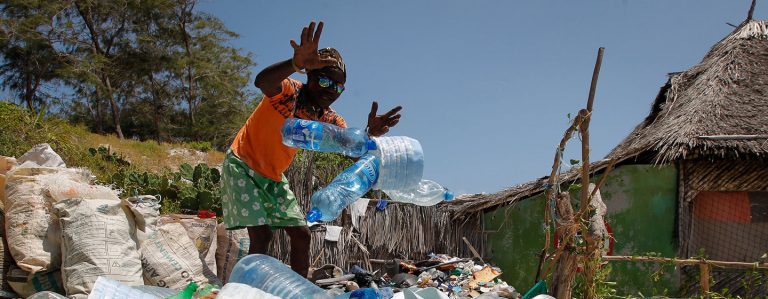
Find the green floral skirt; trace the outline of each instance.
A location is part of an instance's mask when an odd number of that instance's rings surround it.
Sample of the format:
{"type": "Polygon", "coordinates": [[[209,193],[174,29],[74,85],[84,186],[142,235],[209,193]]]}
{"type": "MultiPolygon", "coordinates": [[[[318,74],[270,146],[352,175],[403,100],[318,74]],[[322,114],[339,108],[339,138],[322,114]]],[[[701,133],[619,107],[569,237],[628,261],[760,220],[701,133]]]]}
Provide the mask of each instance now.
{"type": "Polygon", "coordinates": [[[306,221],[294,194],[289,188],[287,179],[284,175],[279,183],[254,172],[249,166],[230,151],[228,151],[222,166],[222,206],[224,222],[227,229],[237,229],[250,226],[268,225],[274,227],[306,226],[306,221]]]}

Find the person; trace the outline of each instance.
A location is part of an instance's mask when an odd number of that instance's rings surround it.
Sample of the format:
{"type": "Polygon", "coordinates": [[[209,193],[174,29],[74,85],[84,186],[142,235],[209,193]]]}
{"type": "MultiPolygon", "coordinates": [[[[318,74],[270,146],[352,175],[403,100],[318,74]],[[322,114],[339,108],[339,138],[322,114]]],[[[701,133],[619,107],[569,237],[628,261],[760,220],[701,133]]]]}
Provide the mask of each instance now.
{"type": "MultiPolygon", "coordinates": [[[[345,120],[330,107],[344,91],[346,79],[346,67],[339,52],[332,48],[317,49],[324,23],[318,22],[316,29],[314,21],[302,29],[299,43],[291,39],[293,58],[268,66],[256,75],[254,84],[262,91],[264,97],[239,131],[226,155],[222,167],[222,207],[225,225],[229,229],[247,228],[250,239],[249,253],[265,254],[272,238],[272,229],[284,229],[290,238],[290,267],[302,276],[307,277],[309,266],[310,232],[303,214],[283,172],[287,169],[297,151],[282,144],[281,129],[285,119],[290,117],[320,121],[343,127],[347,126],[345,120]],[[296,72],[307,74],[306,84],[288,77],[296,72]]],[[[382,136],[400,121],[400,105],[381,115],[377,114],[378,104],[375,100],[368,115],[367,132],[370,136],[382,136]]]]}

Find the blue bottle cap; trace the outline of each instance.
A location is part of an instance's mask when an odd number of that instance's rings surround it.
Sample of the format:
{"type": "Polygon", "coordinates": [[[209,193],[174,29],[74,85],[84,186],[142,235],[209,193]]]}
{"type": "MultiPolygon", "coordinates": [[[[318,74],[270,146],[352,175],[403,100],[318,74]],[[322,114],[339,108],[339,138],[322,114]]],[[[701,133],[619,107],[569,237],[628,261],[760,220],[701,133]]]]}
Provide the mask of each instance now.
{"type": "Polygon", "coordinates": [[[376,209],[379,211],[384,211],[388,203],[388,201],[383,199],[380,199],[376,206],[376,209]]]}
{"type": "Polygon", "coordinates": [[[366,144],[367,150],[371,151],[372,150],[377,150],[378,147],[377,146],[376,142],[373,140],[370,139],[366,141],[366,144]]]}
{"type": "Polygon", "coordinates": [[[453,192],[449,191],[447,191],[444,193],[444,197],[445,201],[450,201],[454,199],[454,196],[453,192]]]}
{"type": "Polygon", "coordinates": [[[308,212],[306,219],[310,222],[317,222],[322,217],[322,213],[318,208],[314,207],[308,212]]]}

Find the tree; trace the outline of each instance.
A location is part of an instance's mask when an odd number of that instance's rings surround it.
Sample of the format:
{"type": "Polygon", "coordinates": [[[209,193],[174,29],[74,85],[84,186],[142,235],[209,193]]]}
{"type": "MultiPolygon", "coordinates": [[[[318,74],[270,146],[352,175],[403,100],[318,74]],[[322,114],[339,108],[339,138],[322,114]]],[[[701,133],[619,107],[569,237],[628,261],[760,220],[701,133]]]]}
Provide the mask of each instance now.
{"type": "Polygon", "coordinates": [[[0,76],[5,82],[3,88],[15,93],[30,111],[36,111],[47,105],[46,100],[39,95],[41,86],[57,79],[57,70],[61,68],[62,60],[54,47],[52,38],[54,31],[52,31],[55,15],[64,8],[59,2],[45,1],[36,2],[28,1],[6,1],[0,9],[0,54],[2,58],[2,64],[0,64],[0,76]]]}

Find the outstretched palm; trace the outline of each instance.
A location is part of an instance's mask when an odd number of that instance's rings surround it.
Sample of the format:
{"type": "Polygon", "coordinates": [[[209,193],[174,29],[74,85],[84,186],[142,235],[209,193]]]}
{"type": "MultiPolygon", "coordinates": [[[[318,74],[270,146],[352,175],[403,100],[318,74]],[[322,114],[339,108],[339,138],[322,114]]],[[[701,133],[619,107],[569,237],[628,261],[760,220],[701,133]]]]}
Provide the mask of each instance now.
{"type": "Polygon", "coordinates": [[[395,126],[399,121],[401,116],[399,112],[402,108],[401,106],[397,106],[386,113],[382,115],[377,115],[378,104],[375,100],[372,104],[371,110],[368,116],[368,134],[375,137],[383,135],[387,133],[391,127],[395,126]]]}
{"type": "Polygon", "coordinates": [[[308,26],[303,28],[300,39],[300,43],[298,43],[294,40],[291,40],[290,43],[294,50],[293,61],[294,65],[299,68],[308,70],[317,69],[337,64],[334,58],[321,58],[318,54],[318,46],[324,23],[322,21],[317,25],[317,29],[315,31],[315,23],[313,20],[308,26]]]}

